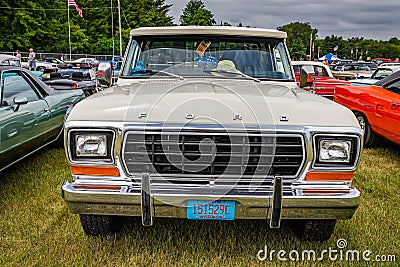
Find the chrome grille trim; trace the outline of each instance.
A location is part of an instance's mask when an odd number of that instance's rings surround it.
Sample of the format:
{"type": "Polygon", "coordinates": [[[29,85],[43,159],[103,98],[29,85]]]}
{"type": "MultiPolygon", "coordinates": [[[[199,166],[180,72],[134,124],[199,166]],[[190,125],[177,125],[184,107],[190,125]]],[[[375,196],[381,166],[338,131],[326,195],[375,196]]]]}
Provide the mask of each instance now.
{"type": "Polygon", "coordinates": [[[122,161],[129,176],[137,176],[144,172],[150,172],[153,184],[169,182],[184,184],[207,184],[211,181],[215,181],[216,186],[228,183],[238,183],[239,179],[242,186],[255,182],[259,184],[269,185],[274,175],[281,175],[284,179],[284,183],[291,183],[299,174],[306,159],[305,145],[303,135],[294,133],[264,133],[251,131],[247,132],[224,132],[211,129],[202,129],[186,131],[158,130],[153,129],[148,131],[138,130],[131,130],[126,132],[123,139],[122,152],[122,161]],[[192,168],[199,168],[202,163],[205,167],[200,172],[196,171],[192,172],[192,168]],[[208,137],[212,142],[200,144],[208,137]],[[265,170],[272,166],[267,176],[265,170]],[[205,151],[200,152],[202,144],[205,151]]]}

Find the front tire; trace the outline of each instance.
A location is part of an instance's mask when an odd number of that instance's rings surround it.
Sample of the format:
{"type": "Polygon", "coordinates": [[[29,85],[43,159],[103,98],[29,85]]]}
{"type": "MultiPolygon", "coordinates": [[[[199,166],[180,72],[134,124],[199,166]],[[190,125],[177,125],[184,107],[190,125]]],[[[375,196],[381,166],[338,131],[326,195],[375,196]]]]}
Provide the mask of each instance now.
{"type": "Polygon", "coordinates": [[[372,147],[376,138],[374,133],[372,131],[369,123],[365,115],[359,112],[354,112],[355,115],[360,126],[364,131],[364,141],[363,143],[364,147],[372,147]]]}
{"type": "Polygon", "coordinates": [[[109,235],[113,234],[117,232],[122,228],[123,224],[122,218],[117,216],[102,215],[80,214],[80,218],[81,224],[83,229],[86,234],[92,236],[109,235]]]}
{"type": "Polygon", "coordinates": [[[290,222],[290,226],[293,232],[302,239],[308,241],[325,241],[329,239],[333,233],[336,224],[336,220],[332,219],[316,219],[314,220],[293,220],[290,222]]]}

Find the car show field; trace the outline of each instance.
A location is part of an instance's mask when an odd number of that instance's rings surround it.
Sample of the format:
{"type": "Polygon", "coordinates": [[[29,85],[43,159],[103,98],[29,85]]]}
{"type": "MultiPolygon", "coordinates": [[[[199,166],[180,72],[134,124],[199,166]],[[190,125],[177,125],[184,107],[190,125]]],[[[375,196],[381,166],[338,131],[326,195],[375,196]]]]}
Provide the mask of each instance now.
{"type": "Polygon", "coordinates": [[[46,1],[16,0],[1,2],[0,13],[2,21],[0,45],[0,267],[36,267],[226,266],[359,267],[400,267],[400,50],[399,21],[400,3],[344,0],[333,3],[310,1],[216,1],[194,0],[102,1],[62,0],[46,1]]]}
{"type": "MultiPolygon", "coordinates": [[[[79,216],[71,214],[61,198],[60,183],[71,175],[62,149],[48,148],[22,161],[18,168],[5,170],[1,175],[0,214],[0,266],[193,266],[256,266],[260,264],[279,264],[275,253],[280,250],[314,250],[318,253],[329,248],[338,249],[337,240],[347,240],[347,246],[342,251],[355,250],[361,251],[370,250],[370,262],[340,259],[340,254],[333,266],[360,266],[374,263],[376,255],[386,259],[384,266],[398,266],[400,251],[398,244],[400,209],[398,203],[398,189],[400,185],[400,147],[391,143],[387,143],[373,149],[365,149],[359,168],[355,176],[355,184],[363,193],[360,206],[352,220],[339,222],[331,239],[321,243],[300,241],[289,229],[288,225],[284,222],[281,229],[270,229],[263,220],[223,222],[211,221],[207,222],[172,219],[156,219],[153,227],[142,227],[140,219],[130,219],[120,233],[106,237],[87,237],[80,226],[79,216]],[[271,263],[268,258],[262,263],[257,257],[257,253],[264,249],[266,245],[268,250],[276,250],[271,263]],[[390,255],[396,255],[396,261],[388,261],[390,255]]],[[[288,261],[289,266],[325,266],[333,264],[326,254],[324,260],[311,262],[303,261],[288,261]]]]}

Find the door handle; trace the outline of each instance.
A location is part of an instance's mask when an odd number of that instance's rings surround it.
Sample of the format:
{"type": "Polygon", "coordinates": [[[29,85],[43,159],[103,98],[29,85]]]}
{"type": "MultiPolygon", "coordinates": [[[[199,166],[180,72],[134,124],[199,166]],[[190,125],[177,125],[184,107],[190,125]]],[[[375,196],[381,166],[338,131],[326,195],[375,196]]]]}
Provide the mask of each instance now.
{"type": "Polygon", "coordinates": [[[372,106],[372,105],[361,102],[361,106],[371,109],[375,108],[372,106]]]}
{"type": "Polygon", "coordinates": [[[10,138],[16,135],[17,135],[18,132],[19,131],[15,128],[12,129],[7,131],[7,137],[10,138]]]}
{"type": "Polygon", "coordinates": [[[45,108],[44,111],[45,113],[46,111],[46,113],[50,111],[50,109],[49,108],[45,108]]]}

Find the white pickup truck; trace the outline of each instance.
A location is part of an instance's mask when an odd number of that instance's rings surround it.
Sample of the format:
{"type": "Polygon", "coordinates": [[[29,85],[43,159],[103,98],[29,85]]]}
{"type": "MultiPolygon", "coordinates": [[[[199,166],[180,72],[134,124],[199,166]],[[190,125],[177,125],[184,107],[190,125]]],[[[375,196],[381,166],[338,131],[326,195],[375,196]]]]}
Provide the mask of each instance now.
{"type": "MultiPolygon", "coordinates": [[[[218,220],[261,219],[266,221],[266,227],[279,228],[281,220],[287,220],[300,237],[307,240],[327,240],[333,232],[337,219],[351,219],[359,204],[360,191],[352,186],[352,179],[360,159],[363,132],[351,111],[329,100],[297,88],[287,48],[285,44],[286,32],[255,28],[228,27],[175,26],[171,27],[137,28],[131,31],[131,37],[117,84],[78,103],[70,113],[65,124],[65,146],[73,177],[62,185],[63,197],[72,213],[79,214],[84,232],[89,235],[111,234],[120,229],[124,216],[141,216],[143,224],[150,227],[158,217],[172,217],[193,220],[218,220]]],[[[99,66],[102,82],[111,77],[108,67],[99,66]]]]}

